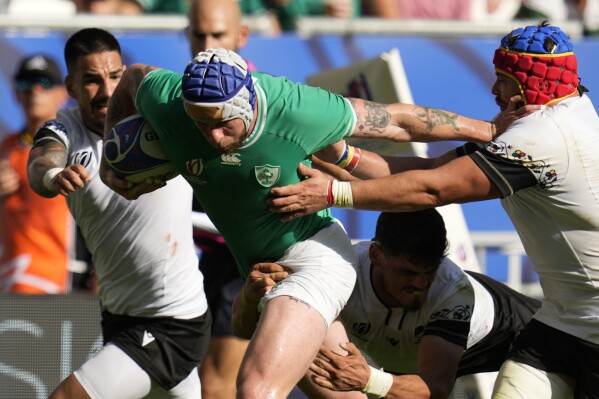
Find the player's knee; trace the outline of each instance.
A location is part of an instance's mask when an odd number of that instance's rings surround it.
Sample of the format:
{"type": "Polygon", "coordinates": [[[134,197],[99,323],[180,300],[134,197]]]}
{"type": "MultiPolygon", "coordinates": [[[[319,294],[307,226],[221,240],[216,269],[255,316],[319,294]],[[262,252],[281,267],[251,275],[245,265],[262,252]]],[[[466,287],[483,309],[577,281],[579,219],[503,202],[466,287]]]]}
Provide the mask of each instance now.
{"type": "Polygon", "coordinates": [[[237,399],[282,399],[286,398],[286,394],[284,394],[280,388],[263,378],[262,379],[249,377],[245,377],[240,374],[237,380],[237,399]]]}

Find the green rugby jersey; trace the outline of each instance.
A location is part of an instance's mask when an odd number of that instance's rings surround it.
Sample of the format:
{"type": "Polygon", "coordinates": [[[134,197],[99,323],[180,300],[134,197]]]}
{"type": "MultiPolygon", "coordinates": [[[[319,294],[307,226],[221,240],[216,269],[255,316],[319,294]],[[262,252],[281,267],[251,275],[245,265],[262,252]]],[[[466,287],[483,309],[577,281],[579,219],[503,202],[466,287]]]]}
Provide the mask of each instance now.
{"type": "Polygon", "coordinates": [[[272,187],[292,184],[300,181],[297,170],[300,161],[310,166],[310,156],[316,151],[349,135],[354,130],[355,114],[349,102],[341,96],[316,88],[291,82],[285,78],[259,73],[252,73],[259,104],[257,120],[252,133],[235,153],[221,154],[207,142],[202,134],[185,112],[182,104],[181,75],[167,70],[158,70],[146,76],[136,95],[136,107],[157,133],[167,153],[178,170],[191,185],[203,208],[225,239],[236,259],[241,275],[245,278],[254,262],[279,259],[290,246],[312,236],[333,221],[328,209],[284,223],[279,220],[280,214],[269,212],[266,200],[272,187]]]}

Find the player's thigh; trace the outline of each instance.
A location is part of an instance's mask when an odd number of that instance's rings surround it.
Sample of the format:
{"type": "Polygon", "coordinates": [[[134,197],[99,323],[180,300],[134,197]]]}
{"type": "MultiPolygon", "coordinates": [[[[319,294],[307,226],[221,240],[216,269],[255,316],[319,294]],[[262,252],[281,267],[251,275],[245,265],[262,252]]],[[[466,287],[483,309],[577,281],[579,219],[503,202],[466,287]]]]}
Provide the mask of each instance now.
{"type": "Polygon", "coordinates": [[[298,381],[302,378],[316,354],[326,334],[326,323],[321,314],[308,304],[295,298],[287,296],[281,296],[269,300],[265,306],[257,327],[245,355],[238,378],[238,391],[243,388],[259,389],[261,386],[265,392],[288,393],[298,381]]]}
{"type": "Polygon", "coordinates": [[[157,399],[161,398],[184,399],[200,399],[202,389],[199,374],[197,368],[192,370],[189,375],[166,393],[163,388],[153,381],[152,389],[152,393],[145,398],[146,399],[156,398],[157,399]]]}
{"type": "Polygon", "coordinates": [[[494,387],[492,397],[494,399],[534,399],[538,398],[555,399],[569,399],[573,398],[573,384],[566,378],[558,374],[537,369],[528,365],[510,360],[507,360],[502,366],[497,377],[494,387]]]}
{"type": "Polygon", "coordinates": [[[141,398],[149,394],[152,388],[151,377],[124,352],[114,344],[109,343],[92,358],[82,365],[74,374],[77,380],[92,399],[98,399],[141,398]]]}
{"type": "Polygon", "coordinates": [[[71,374],[64,380],[60,384],[49,397],[49,399],[69,399],[73,398],[82,399],[90,399],[90,397],[74,375],[75,374],[71,374]]]}

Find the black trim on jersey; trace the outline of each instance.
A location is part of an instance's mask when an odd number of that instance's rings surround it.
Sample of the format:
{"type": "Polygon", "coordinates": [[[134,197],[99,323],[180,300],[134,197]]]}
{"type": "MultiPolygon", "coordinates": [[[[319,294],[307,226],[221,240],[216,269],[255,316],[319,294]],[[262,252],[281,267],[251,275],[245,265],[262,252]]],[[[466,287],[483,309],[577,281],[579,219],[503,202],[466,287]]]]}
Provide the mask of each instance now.
{"type": "Polygon", "coordinates": [[[502,193],[502,197],[506,197],[521,189],[537,185],[538,181],[532,171],[524,166],[504,159],[485,150],[480,150],[473,153],[469,154],[471,158],[481,169],[496,185],[502,193]]]}
{"type": "Polygon", "coordinates": [[[456,148],[456,153],[457,157],[461,157],[465,155],[468,155],[477,151],[481,149],[481,146],[478,144],[469,142],[461,146],[456,148]]]}
{"type": "Polygon", "coordinates": [[[63,145],[64,145],[63,141],[56,133],[49,129],[45,128],[40,128],[37,132],[35,136],[33,145],[31,149],[43,146],[46,142],[46,141],[50,140],[55,141],[63,145]]]}
{"type": "Polygon", "coordinates": [[[494,322],[491,331],[482,339],[464,352],[458,366],[457,377],[483,372],[498,371],[504,361],[507,357],[515,338],[541,306],[541,301],[526,296],[495,280],[485,275],[470,271],[464,271],[479,282],[490,294],[493,300],[494,310],[494,322]]]}
{"type": "Polygon", "coordinates": [[[454,320],[440,319],[429,322],[426,326],[424,333],[424,335],[432,335],[441,337],[447,341],[462,347],[465,349],[467,346],[468,335],[470,330],[470,320],[454,320]]]}

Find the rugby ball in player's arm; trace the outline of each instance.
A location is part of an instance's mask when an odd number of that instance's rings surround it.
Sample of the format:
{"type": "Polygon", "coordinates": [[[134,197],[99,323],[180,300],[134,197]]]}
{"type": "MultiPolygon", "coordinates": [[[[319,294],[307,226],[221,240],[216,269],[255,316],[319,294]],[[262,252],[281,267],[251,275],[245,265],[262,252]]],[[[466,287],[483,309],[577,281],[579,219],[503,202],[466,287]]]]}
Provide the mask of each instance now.
{"type": "Polygon", "coordinates": [[[177,171],[167,156],[156,133],[147,121],[141,115],[136,114],[119,121],[111,130],[104,142],[104,156],[107,163],[118,176],[134,183],[140,183],[151,177],[161,177],[166,181],[178,175],[177,171]]]}

